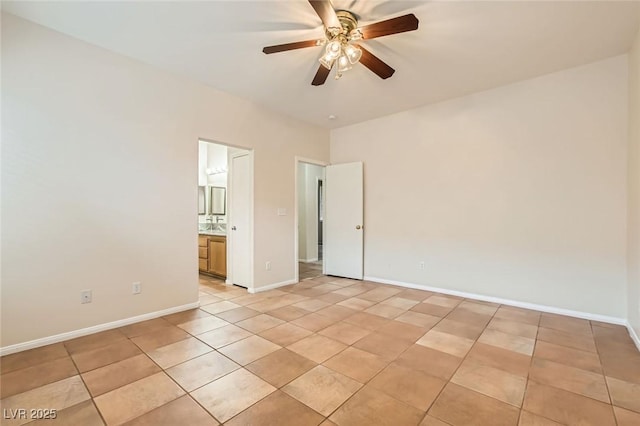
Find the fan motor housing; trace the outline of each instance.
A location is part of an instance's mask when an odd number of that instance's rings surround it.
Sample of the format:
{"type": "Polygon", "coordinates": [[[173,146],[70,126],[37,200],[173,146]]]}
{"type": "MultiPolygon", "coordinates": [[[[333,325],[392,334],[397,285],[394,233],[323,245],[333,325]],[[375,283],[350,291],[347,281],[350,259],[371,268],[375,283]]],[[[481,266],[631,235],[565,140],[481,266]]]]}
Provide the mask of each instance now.
{"type": "MultiPolygon", "coordinates": [[[[341,29],[340,34],[347,35],[353,30],[357,28],[358,20],[357,16],[353,13],[349,11],[345,10],[337,10],[336,14],[341,25],[341,29]]],[[[331,29],[327,28],[328,35],[338,35],[336,34],[330,34],[330,30],[331,29]]],[[[333,37],[329,37],[330,40],[333,37]]]]}

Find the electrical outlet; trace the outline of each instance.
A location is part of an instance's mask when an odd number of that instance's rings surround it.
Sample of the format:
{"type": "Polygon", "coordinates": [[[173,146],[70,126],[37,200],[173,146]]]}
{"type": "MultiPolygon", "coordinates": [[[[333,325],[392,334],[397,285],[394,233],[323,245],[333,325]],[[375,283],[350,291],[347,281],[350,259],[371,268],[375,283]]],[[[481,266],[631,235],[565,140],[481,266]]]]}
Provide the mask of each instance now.
{"type": "Polygon", "coordinates": [[[92,290],[88,289],[90,290],[82,290],[81,293],[81,304],[91,303],[92,301],[92,290]]]}
{"type": "Polygon", "coordinates": [[[422,260],[419,264],[419,266],[420,270],[424,270],[425,268],[425,262],[423,261],[422,260]]]}
{"type": "Polygon", "coordinates": [[[268,271],[272,270],[271,269],[271,261],[266,261],[265,264],[265,269],[268,271]]]}
{"type": "Polygon", "coordinates": [[[140,294],[141,292],[141,282],[133,282],[132,285],[132,293],[135,294],[140,294]]]}

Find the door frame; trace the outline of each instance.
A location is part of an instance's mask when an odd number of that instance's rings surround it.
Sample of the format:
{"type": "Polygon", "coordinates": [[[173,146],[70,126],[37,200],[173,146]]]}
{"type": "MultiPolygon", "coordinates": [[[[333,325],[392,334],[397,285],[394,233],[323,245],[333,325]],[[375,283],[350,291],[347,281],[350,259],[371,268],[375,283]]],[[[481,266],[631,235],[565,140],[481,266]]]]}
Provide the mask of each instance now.
{"type": "MultiPolygon", "coordinates": [[[[298,200],[298,164],[303,163],[310,164],[322,167],[330,165],[328,162],[308,158],[299,156],[294,156],[294,207],[295,205],[294,214],[294,280],[296,284],[299,283],[299,232],[298,227],[299,223],[298,200]]],[[[324,260],[323,263],[323,275],[325,271],[324,266],[324,260]]],[[[326,188],[323,184],[323,194],[326,188]]],[[[323,236],[324,234],[324,221],[323,223],[323,236]]]]}
{"type": "MultiPolygon", "coordinates": [[[[245,151],[241,153],[228,154],[228,159],[248,155],[249,165],[249,224],[249,265],[250,269],[249,274],[249,282],[247,286],[248,292],[252,293],[254,290],[254,153],[253,149],[249,149],[227,145],[230,147],[241,149],[245,151]]],[[[233,247],[234,241],[233,234],[228,228],[227,233],[227,276],[225,284],[229,285],[233,285],[233,247]]],[[[233,196],[233,183],[232,174],[233,162],[228,160],[227,191],[227,206],[232,205],[231,200],[233,196]]],[[[227,223],[231,223],[233,215],[232,209],[227,209],[228,215],[227,223]]]]}
{"type": "MultiPolygon", "coordinates": [[[[324,185],[325,175],[321,178],[316,178],[315,194],[318,205],[318,223],[320,220],[321,215],[324,218],[324,209],[321,209],[321,205],[319,197],[319,192],[323,193],[322,194],[322,207],[324,207],[325,186],[324,185]],[[320,185],[322,182],[322,186],[320,185]]],[[[320,228],[316,222],[316,226],[318,227],[318,247],[320,244],[320,240],[324,241],[324,220],[322,222],[322,227],[320,228]],[[319,237],[322,236],[322,238],[319,237]]],[[[319,250],[318,252],[318,260],[320,260],[319,250]]],[[[324,266],[324,256],[322,260],[324,266]]]]}
{"type": "MultiPolygon", "coordinates": [[[[240,149],[245,151],[249,154],[250,168],[250,188],[249,201],[250,205],[249,226],[249,249],[250,280],[247,290],[252,292],[254,287],[254,197],[254,149],[241,146],[201,137],[198,137],[197,142],[203,142],[226,146],[229,149],[240,149]]],[[[225,285],[232,285],[232,253],[231,246],[233,238],[227,229],[227,277],[225,281],[225,285]]],[[[226,192],[227,198],[226,202],[227,210],[227,224],[229,223],[232,213],[229,208],[232,193],[231,182],[231,171],[232,165],[230,161],[227,161],[227,188],[226,192]]],[[[227,153],[228,160],[231,156],[227,153]]],[[[196,167],[196,177],[198,169],[196,167]]],[[[198,244],[196,238],[196,246],[198,244]]]]}

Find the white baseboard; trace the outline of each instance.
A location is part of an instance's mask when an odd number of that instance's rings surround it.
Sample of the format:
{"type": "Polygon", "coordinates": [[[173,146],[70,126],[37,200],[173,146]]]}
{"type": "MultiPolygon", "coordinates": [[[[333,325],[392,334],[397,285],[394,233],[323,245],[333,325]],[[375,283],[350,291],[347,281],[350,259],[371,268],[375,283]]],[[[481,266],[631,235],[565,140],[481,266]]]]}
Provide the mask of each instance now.
{"type": "Polygon", "coordinates": [[[178,306],[123,319],[97,325],[55,335],[16,344],[3,347],[0,347],[0,356],[2,356],[35,348],[68,340],[103,331],[121,327],[127,325],[187,310],[198,308],[200,305],[199,301],[192,303],[178,306]]]}
{"type": "Polygon", "coordinates": [[[506,299],[466,292],[409,283],[401,282],[374,277],[365,276],[364,279],[369,281],[409,288],[430,291],[483,301],[490,302],[550,313],[597,321],[614,324],[628,326],[627,320],[622,318],[590,313],[543,305],[506,299]]]}
{"type": "Polygon", "coordinates": [[[317,256],[316,258],[304,259],[299,259],[299,262],[308,263],[310,263],[318,261],[318,260],[317,256]]]}
{"type": "Polygon", "coordinates": [[[253,294],[270,290],[289,285],[299,282],[294,279],[290,279],[292,280],[288,280],[264,286],[258,287],[260,288],[254,288],[248,289],[248,292],[253,294]]]}
{"type": "Polygon", "coordinates": [[[543,305],[500,298],[453,290],[421,285],[374,277],[365,276],[364,280],[385,284],[414,289],[430,291],[472,299],[496,303],[550,313],[613,324],[625,326],[636,347],[640,350],[640,338],[634,329],[626,319],[622,318],[571,310],[543,305]]]}
{"type": "Polygon", "coordinates": [[[629,332],[631,338],[634,342],[639,351],[640,351],[640,338],[634,329],[628,321],[626,325],[629,332]]]}

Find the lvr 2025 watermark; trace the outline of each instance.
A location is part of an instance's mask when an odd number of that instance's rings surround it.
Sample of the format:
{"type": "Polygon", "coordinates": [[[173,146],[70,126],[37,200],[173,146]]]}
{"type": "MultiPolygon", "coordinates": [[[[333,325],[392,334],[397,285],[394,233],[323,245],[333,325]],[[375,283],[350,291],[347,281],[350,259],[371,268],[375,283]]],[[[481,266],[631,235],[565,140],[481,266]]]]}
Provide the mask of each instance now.
{"type": "Polygon", "coordinates": [[[14,408],[16,409],[8,408],[10,409],[4,408],[3,411],[3,419],[9,419],[14,420],[19,419],[28,420],[32,420],[41,419],[39,420],[53,419],[57,418],[57,409],[36,409],[14,408]]]}

